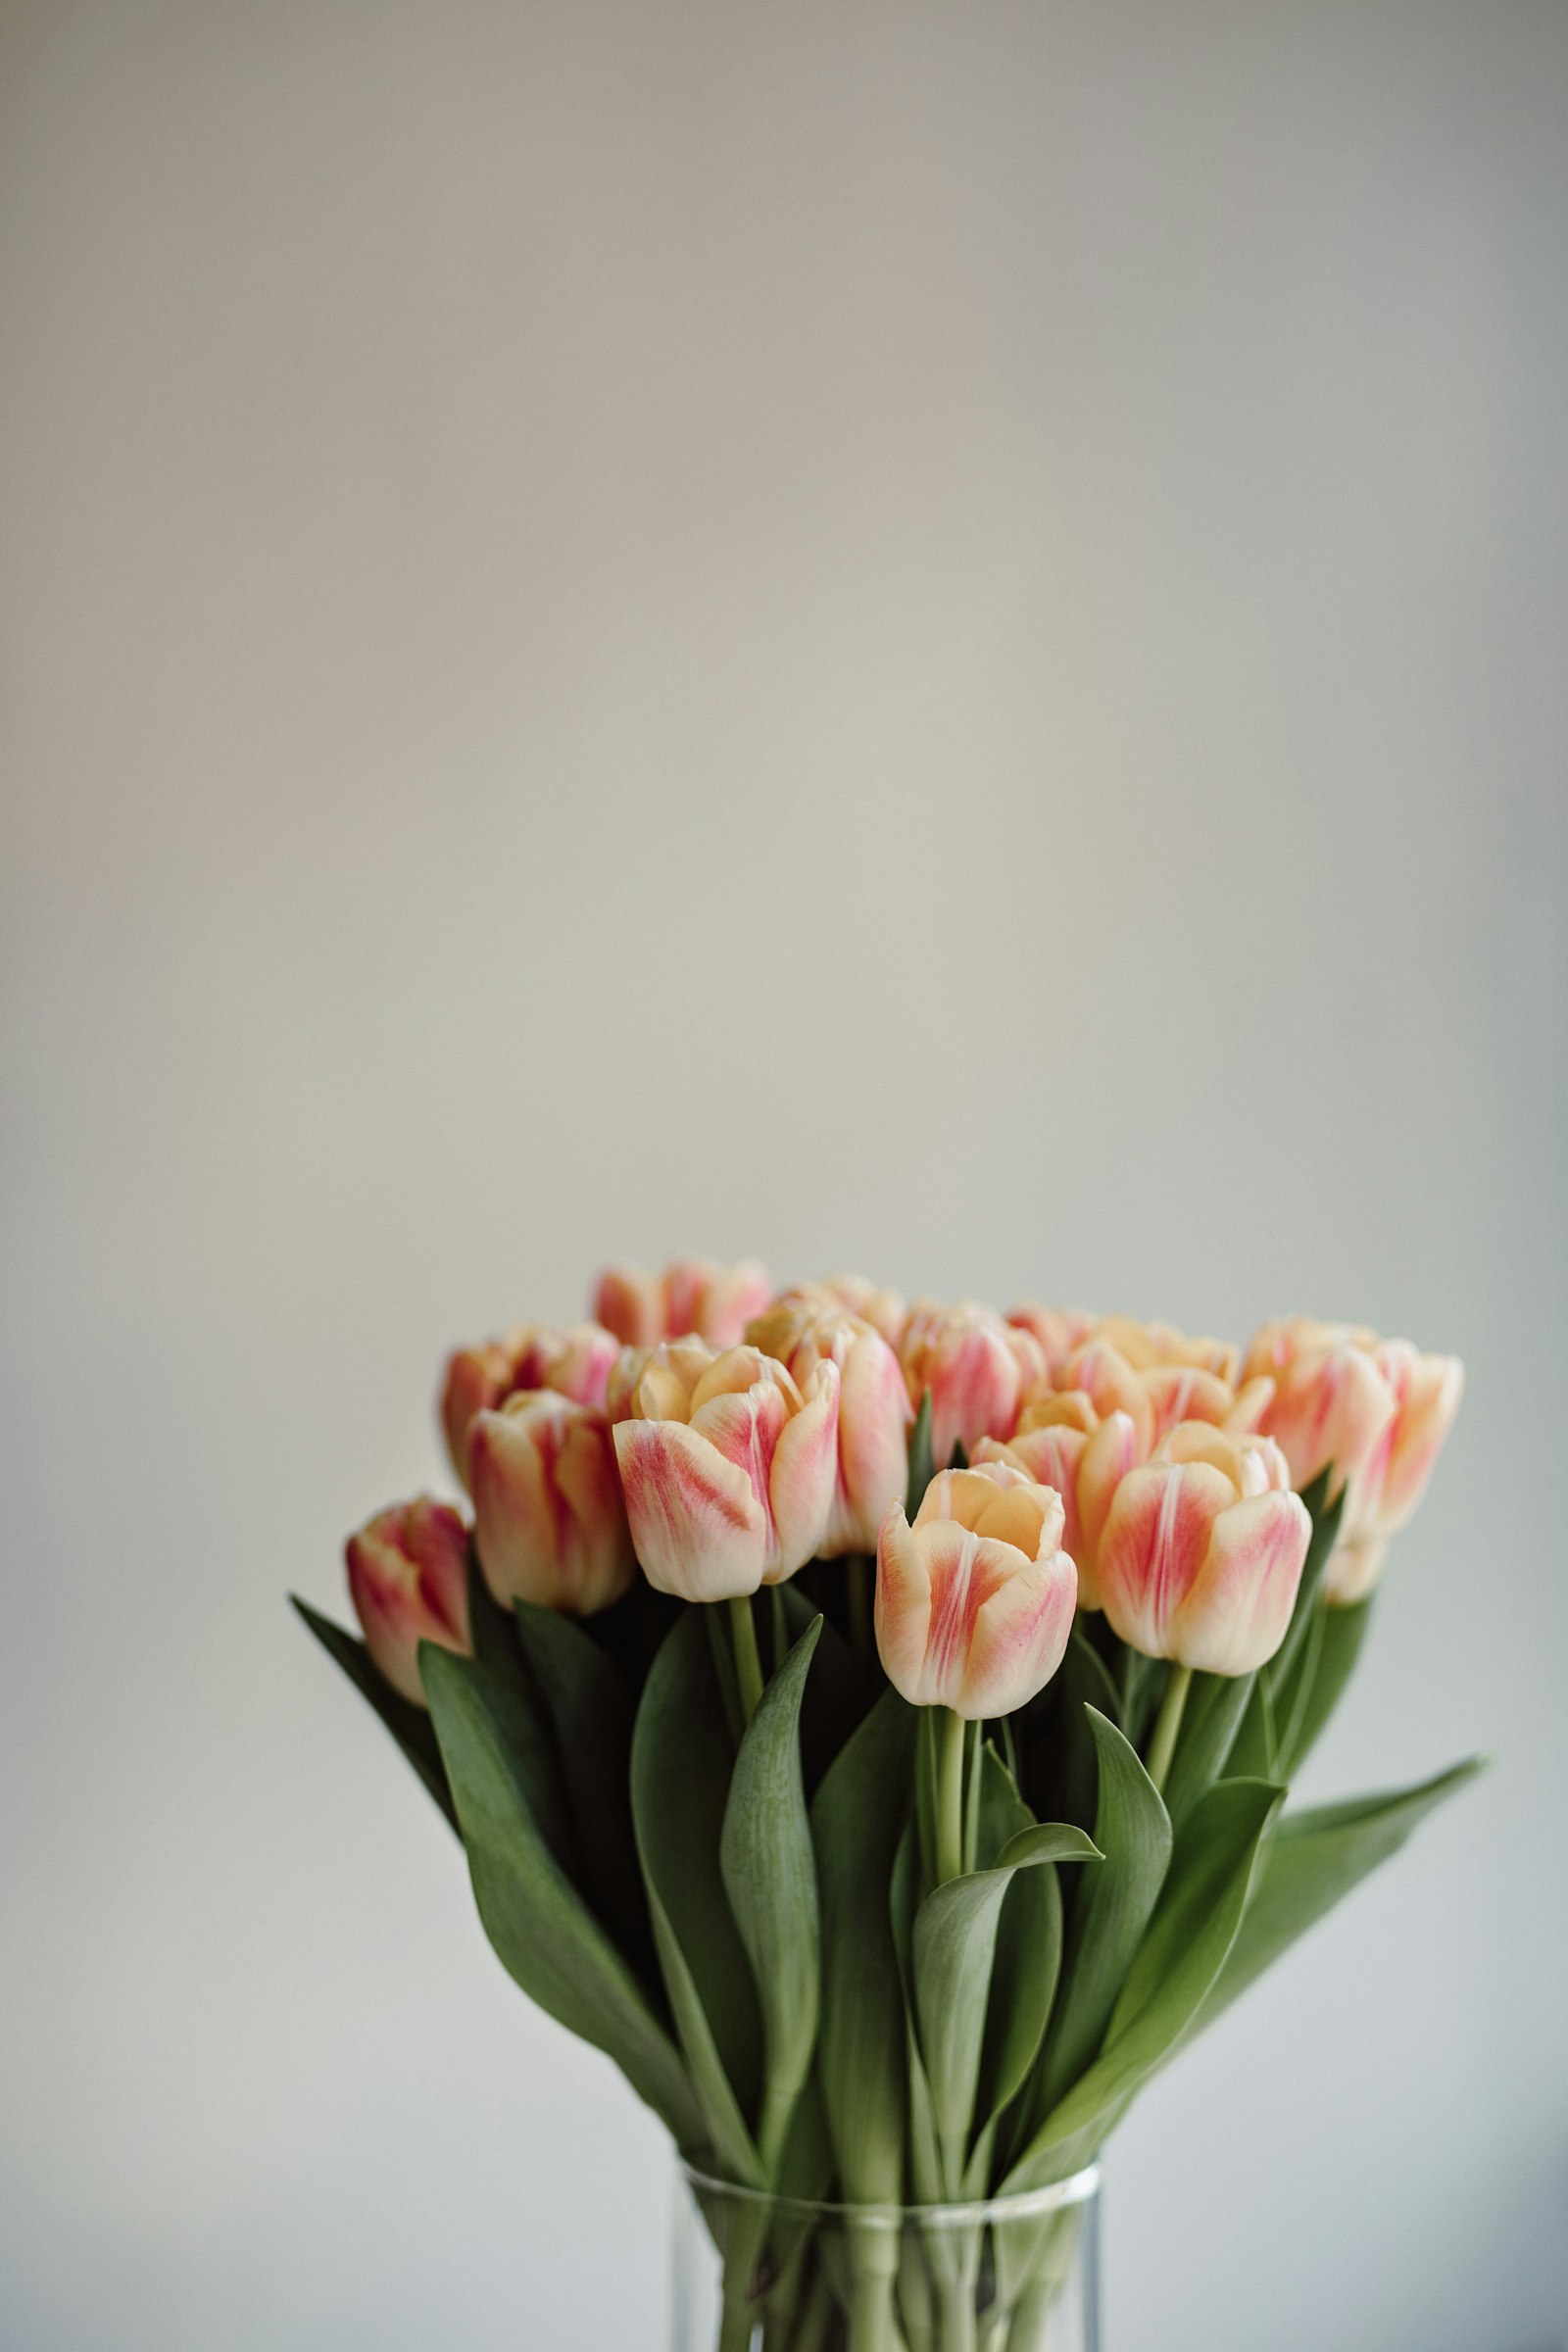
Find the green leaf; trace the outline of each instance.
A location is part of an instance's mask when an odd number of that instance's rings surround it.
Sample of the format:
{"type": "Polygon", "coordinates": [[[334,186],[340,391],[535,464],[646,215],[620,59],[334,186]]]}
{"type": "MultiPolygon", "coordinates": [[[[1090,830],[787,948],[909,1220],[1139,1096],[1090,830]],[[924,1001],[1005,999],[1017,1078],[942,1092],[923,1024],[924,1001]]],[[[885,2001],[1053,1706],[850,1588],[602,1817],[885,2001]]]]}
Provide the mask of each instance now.
{"type": "Polygon", "coordinates": [[[718,2162],[729,2177],[750,2187],[762,2185],[761,2170],[746,2121],[760,2093],[760,2022],[750,1965],[726,1898],[719,1863],[720,1838],[733,1756],[709,1644],[706,1607],[686,1608],[654,1659],[635,1721],[631,1756],[631,1797],[635,1832],[659,1958],[677,2030],[718,2162]]]}
{"type": "MultiPolygon", "coordinates": [[[[908,2085],[908,2155],[910,2187],[915,2203],[940,2203],[946,2191],[932,2110],[931,2095],[916,2033],[913,1965],[913,1929],[919,1902],[919,1864],[916,1826],[912,1819],[905,1828],[896,1850],[889,1896],[889,1910],[903,2000],[908,2085]]],[[[918,1710],[923,1720],[930,1710],[918,1710]]]]}
{"type": "MultiPolygon", "coordinates": [[[[861,1662],[830,1621],[823,1620],[801,1709],[801,1745],[804,1777],[808,1797],[813,1795],[825,1773],[864,1717],[870,1693],[861,1662]]],[[[794,1582],[772,1589],[782,1599],[790,1642],[797,1642],[819,1613],[794,1582]]]]}
{"type": "Polygon", "coordinates": [[[466,1579],[471,1651],[480,1662],[508,1675],[514,1682],[521,1678],[522,1666],[515,1624],[511,1610],[494,1600],[484,1577],[475,1544],[470,1539],[466,1569],[466,1579]]]}
{"type": "Polygon", "coordinates": [[[1344,1488],[1331,1502],[1326,1499],[1333,1467],[1327,1465],[1299,1495],[1313,1524],[1290,1625],[1278,1651],[1263,1670],[1278,1718],[1280,1689],[1290,1675],[1315,1616],[1327,1563],[1337,1541],[1346,1498],[1344,1488]]]}
{"type": "Polygon", "coordinates": [[[851,2203],[898,2203],[902,2199],[907,2067],[904,2008],[889,1906],[893,1862],[907,1816],[917,1712],[890,1689],[853,1736],[825,1776],[809,1810],[821,1905],[822,1987],[819,2071],[844,2198],[851,2203]]]}
{"type": "Polygon", "coordinates": [[[1016,1870],[1004,1901],[998,1930],[980,2072],[977,2111],[985,2123],[995,2123],[1021,2089],[1040,2052],[1057,1986],[1062,1945],[1062,1901],[1056,1869],[1041,1867],[1016,1870]]]}
{"type": "Polygon", "coordinates": [[[1200,1672],[1193,1676],[1172,1767],[1162,1794],[1171,1821],[1178,1825],[1222,1772],[1250,1704],[1254,1679],[1251,1675],[1228,1676],[1200,1672]]]}
{"type": "Polygon", "coordinates": [[[1429,1812],[1485,1769],[1491,1759],[1478,1755],[1408,1788],[1305,1810],[1283,1819],[1266,1854],[1255,1891],[1224,1969],[1206,1998],[1194,2031],[1210,2022],[1299,1936],[1368,1874],[1399,1848],[1429,1812]]]}
{"type": "Polygon", "coordinates": [[[932,1411],[931,1396],[928,1389],[922,1396],[910,1435],[908,1450],[908,1472],[906,1502],[906,1517],[912,1524],[934,1472],[931,1439],[932,1411]]]}
{"type": "Polygon", "coordinates": [[[758,2141],[765,2170],[773,2172],[783,2148],[791,2114],[808,2074],[816,2038],[820,1993],[820,1933],[815,1860],[806,1803],[800,1740],[800,1714],[808,1675],[823,1623],[819,1616],[803,1635],[765,1688],[736,1756],[721,1835],[720,1861],[724,1887],[752,1966],[760,2005],[764,2061],[764,2098],[758,2141]]]}
{"type": "Polygon", "coordinates": [[[955,1442],[949,1465],[950,1469],[958,1470],[969,1468],[969,1459],[967,1450],[961,1439],[955,1442]]]}
{"type": "Polygon", "coordinates": [[[1250,1700],[1224,1769],[1226,1778],[1277,1779],[1278,1745],[1274,1713],[1266,1675],[1260,1673],[1253,1679],[1250,1700]]]}
{"type": "Polygon", "coordinates": [[[632,1697],[621,1671],[576,1621],[558,1612],[520,1600],[515,1603],[516,1638],[532,1683],[551,1725],[586,1893],[624,1954],[642,1971],[653,1961],[650,1925],[636,1851],[629,1797],[632,1697]]]}
{"type": "Polygon", "coordinates": [[[1310,1684],[1293,1719],[1290,1743],[1282,1757],[1281,1777],[1295,1779],[1338,1704],[1356,1665],[1370,1621],[1373,1595],[1351,1605],[1319,1604],[1319,1633],[1310,1684]]]}
{"type": "Polygon", "coordinates": [[[1181,2040],[1215,1981],[1236,1936],[1250,1892],[1261,1845],[1284,1792],[1266,1783],[1222,1780],[1199,1801],[1177,1839],[1166,1883],[1113,2012],[1101,2055],[1046,2118],[1002,2185],[1007,2194],[1067,2177],[1090,2161],[1142,2083],[1181,2040]]]}
{"type": "Polygon", "coordinates": [[[365,1642],[315,1610],[297,1595],[290,1595],[292,1604],[304,1623],[373,1709],[456,1833],[458,1817],[429,1714],[395,1691],[372,1663],[365,1642]]]}
{"type": "Polygon", "coordinates": [[[1106,1857],[1102,1868],[1084,1876],[1076,1899],[1062,1994],[1047,2051],[1035,2120],[1049,2113],[1095,2057],[1167,1876],[1172,1850],[1172,1827],[1164,1804],[1134,1749],[1110,1721],[1095,1708],[1086,1710],[1100,1764],[1094,1839],[1106,1857]]]}
{"type": "Polygon", "coordinates": [[[518,1690],[499,1671],[425,1642],[418,1659],[444,1764],[453,1789],[480,1917],[493,1947],[514,1979],[558,2022],[612,2056],[641,2097],[659,2113],[684,2151],[703,2153],[708,2145],[703,2120],[678,2052],[650,2007],[630,1971],[571,1886],[536,1820],[532,1804],[530,1751],[537,1734],[518,1690]]]}
{"type": "Polygon", "coordinates": [[[1038,1812],[1091,1826],[1095,1817],[1098,1777],[1098,1752],[1086,1710],[1094,1707],[1113,1723],[1120,1723],[1119,1694],[1105,1663],[1083,1630],[1082,1616],[1075,1623],[1062,1663],[1047,1691],[1051,1702],[1024,1736],[1027,1772],[1022,1786],[1038,1812]]]}
{"type": "Polygon", "coordinates": [[[1098,1858],[1094,1844],[1076,1825],[1030,1826],[1008,1841],[994,1868],[951,1879],[928,1895],[914,1918],[911,1951],[917,2026],[948,2194],[957,2195],[976,2098],[1001,1910],[1015,1871],[1048,1862],[1098,1858]]]}

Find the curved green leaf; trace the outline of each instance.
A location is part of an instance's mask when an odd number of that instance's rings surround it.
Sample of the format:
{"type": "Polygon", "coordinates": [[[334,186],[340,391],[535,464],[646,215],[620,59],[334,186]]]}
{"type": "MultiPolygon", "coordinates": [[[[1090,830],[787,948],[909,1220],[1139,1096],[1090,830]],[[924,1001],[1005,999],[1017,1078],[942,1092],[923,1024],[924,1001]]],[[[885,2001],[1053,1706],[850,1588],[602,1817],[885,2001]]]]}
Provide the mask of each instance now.
{"type": "Polygon", "coordinates": [[[853,2203],[896,2203],[902,2200],[907,2070],[906,2032],[890,1908],[891,1869],[907,1815],[917,1712],[890,1689],[853,1735],[822,1781],[809,1812],[820,1892],[822,1947],[821,2080],[844,2198],[853,2203]]]}
{"type": "Polygon", "coordinates": [[[657,1947],[675,2024],[717,2158],[728,2175],[747,2185],[762,2185],[761,2171],[746,2121],[759,2094],[760,2018],[751,1969],[726,1898],[719,1864],[719,1845],[732,1760],[728,1730],[709,1649],[706,1608],[690,1607],[679,1618],[654,1660],[636,1716],[632,1740],[631,1793],[634,1827],[657,1947]]]}
{"type": "Polygon", "coordinates": [[[639,2095],[660,2114],[683,2150],[702,2152],[708,2143],[703,2119],[679,2054],[649,2006],[629,1969],[569,1883],[536,1821],[530,1798],[528,1753],[536,1735],[518,1690],[501,1672],[425,1642],[418,1661],[440,1748],[453,1790],[481,1920],[495,1951],[518,1984],[559,2022],[613,2058],[639,2095]]]}
{"type": "Polygon", "coordinates": [[[1356,1663],[1368,1629],[1375,1595],[1354,1604],[1319,1603],[1319,1625],[1310,1681],[1293,1717],[1288,1745],[1282,1740],[1280,1776],[1288,1780],[1296,1777],[1338,1704],[1356,1663]]]}
{"type": "Polygon", "coordinates": [[[297,1595],[289,1596],[298,1615],[379,1718],[455,1832],[459,1829],[457,1813],[429,1714],[395,1691],[373,1665],[365,1642],[314,1609],[297,1595]]]}
{"type": "Polygon", "coordinates": [[[1053,1824],[1028,1827],[1008,1840],[993,1869],[959,1876],[935,1888],[920,1906],[913,1923],[911,1955],[917,2028],[949,2195],[958,2194],[977,2091],[1001,1909],[1015,1871],[1054,1861],[1097,1859],[1097,1848],[1077,1826],[1053,1824]]]}
{"type": "Polygon", "coordinates": [[[1034,2121],[1046,2116],[1095,2058],[1166,1878],[1172,1851],[1172,1827],[1165,1806],[1132,1746],[1104,1715],[1093,1707],[1086,1709],[1100,1766],[1094,1838],[1106,1857],[1101,1869],[1085,1875],[1077,1893],[1061,1996],[1048,2045],[1034,2121]]]}
{"type": "Polygon", "coordinates": [[[764,2098],[758,2138],[765,2170],[772,2172],[783,2149],[791,2114],[807,2079],[816,2038],[820,1994],[820,1936],[815,1860],[806,1803],[800,1740],[800,1706],[823,1621],[818,1616],[802,1636],[765,1688],[735,1759],[720,1839],[720,1866],[729,1904],[750,1960],[760,1999],[764,2062],[764,2098]]]}
{"type": "Polygon", "coordinates": [[[1413,1787],[1312,1809],[1285,1817],[1268,1848],[1254,1893],[1229,1956],[1195,2024],[1195,2032],[1211,2021],[1286,1949],[1378,1865],[1397,1851],[1428,1813],[1484,1770],[1491,1759],[1478,1755],[1413,1787]]]}
{"type": "Polygon", "coordinates": [[[1253,1675],[1228,1676],[1199,1672],[1193,1676],[1174,1758],[1161,1795],[1173,1824],[1179,1824],[1223,1771],[1249,1707],[1254,1681],[1253,1675]]]}
{"type": "Polygon", "coordinates": [[[624,1953],[640,1969],[651,1967],[653,1956],[648,1913],[636,1851],[629,1797],[632,1696],[622,1672],[574,1618],[520,1600],[515,1603],[516,1638],[532,1684],[550,1723],[586,1893],[624,1953]]]}
{"type": "Polygon", "coordinates": [[[1239,1929],[1252,1886],[1260,1846],[1285,1792],[1266,1783],[1222,1780],[1198,1803],[1177,1839],[1166,1884],[1111,2016],[1102,2054],[1047,2117],[1003,2184],[1006,2194],[1067,2177],[1090,2161],[1142,2083],[1183,2037],[1219,1974],[1239,1929]]]}

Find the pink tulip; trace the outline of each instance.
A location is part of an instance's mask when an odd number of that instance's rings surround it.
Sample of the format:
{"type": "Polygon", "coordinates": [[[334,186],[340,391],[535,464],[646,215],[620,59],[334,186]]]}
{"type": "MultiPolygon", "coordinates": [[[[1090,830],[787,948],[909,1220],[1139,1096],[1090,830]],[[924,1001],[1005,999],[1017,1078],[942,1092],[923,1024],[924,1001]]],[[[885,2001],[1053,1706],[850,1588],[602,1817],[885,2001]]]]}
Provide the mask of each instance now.
{"type": "Polygon", "coordinates": [[[612,1331],[597,1323],[581,1323],[562,1329],[540,1324],[521,1325],[502,1338],[455,1352],[446,1365],[439,1410],[450,1457],[462,1484],[469,1486],[468,1445],[471,1423],[478,1411],[499,1409],[509,1396],[518,1392],[550,1389],[587,1406],[603,1407],[609,1376],[620,1347],[612,1331]]]}
{"type": "Polygon", "coordinates": [[[1404,1341],[1381,1342],[1365,1328],[1334,1327],[1298,1317],[1262,1329],[1249,1352],[1248,1370],[1269,1369],[1277,1391],[1260,1424],[1285,1451],[1296,1485],[1302,1488],[1332,1466],[1332,1492],[1345,1491],[1338,1542],[1325,1570],[1325,1595],[1343,1605],[1363,1599],[1379,1580],[1390,1538],[1407,1522],[1420,1499],[1456,1414],[1463,1388],[1463,1367],[1456,1357],[1421,1353],[1404,1341]]]}
{"type": "Polygon", "coordinates": [[[1064,1516],[1059,1496],[1004,1461],[989,1461],[971,1470],[944,1472],[933,1479],[911,1526],[897,1502],[889,1508],[880,1533],[875,1609],[876,1642],[889,1679],[910,1704],[947,1707],[968,1719],[1003,1717],[1027,1702],[1059,1667],[1071,1630],[1077,1583],[1073,1560],[1059,1547],[1064,1516]]]}
{"type": "Polygon", "coordinates": [[[898,1357],[881,1334],[861,1318],[820,1302],[822,1293],[813,1286],[783,1294],[767,1311],[747,1327],[747,1341],[784,1363],[804,1394],[819,1363],[829,1359],[839,1368],[840,1384],[835,1490],[827,1524],[816,1549],[823,1558],[875,1551],[881,1522],[891,1501],[904,1496],[907,1481],[907,1432],[912,1413],[898,1357]]]}
{"type": "Polygon", "coordinates": [[[478,1555],[489,1589],[504,1606],[518,1598],[580,1616],[592,1615],[618,1600],[633,1581],[636,1568],[607,1414],[549,1390],[516,1393],[500,1411],[482,1411],[473,1421],[468,1440],[478,1555]]]}
{"type": "Polygon", "coordinates": [[[1048,1372],[1053,1379],[1067,1358],[1091,1334],[1097,1319],[1079,1310],[1046,1307],[1030,1299],[1009,1310],[1004,1318],[1008,1324],[1024,1329],[1037,1341],[1045,1357],[1048,1372]]]}
{"type": "Polygon", "coordinates": [[[829,1277],[820,1286],[808,1286],[824,1293],[826,1300],[871,1324],[893,1348],[898,1348],[907,1317],[906,1303],[901,1294],[895,1290],[877,1286],[864,1276],[838,1275],[829,1277]]]}
{"type": "Polygon", "coordinates": [[[1190,1338],[1172,1325],[1160,1322],[1147,1323],[1125,1316],[1101,1317],[1090,1336],[1113,1347],[1137,1370],[1148,1370],[1156,1365],[1189,1366],[1208,1371],[1228,1383],[1235,1382],[1240,1351],[1234,1344],[1210,1338],[1190,1338]]]}
{"type": "Polygon", "coordinates": [[[1117,1484],[1099,1546],[1098,1573],[1102,1605],[1114,1632],[1136,1649],[1188,1667],[1231,1676],[1249,1673],[1274,1655],[1287,1630],[1303,1567],[1312,1522],[1299,1498],[1288,1491],[1289,1470],[1281,1450],[1267,1439],[1233,1436],[1206,1423],[1183,1423],[1168,1435],[1150,1463],[1132,1470],[1117,1484]]]}
{"type": "Polygon", "coordinates": [[[930,1393],[932,1455],[938,1467],[947,1467],[958,1443],[970,1456],[986,1436],[1004,1441],[1013,1433],[1024,1393],[1047,1372],[1044,1350],[1030,1332],[1004,1322],[993,1309],[974,1303],[948,1306],[928,1300],[914,1304],[899,1348],[911,1403],[917,1408],[924,1395],[930,1393]]]}
{"type": "Polygon", "coordinates": [[[630,1395],[628,1417],[615,1421],[613,1435],[633,1543],[650,1582],[659,1589],[700,1602],[740,1596],[789,1578],[815,1553],[826,1530],[836,1486],[839,1369],[830,1358],[817,1363],[803,1392],[783,1365],[752,1347],[735,1347],[703,1362],[694,1345],[655,1349],[630,1395]]]}
{"type": "Polygon", "coordinates": [[[466,1591],[467,1533],[458,1512],[425,1496],[381,1512],[347,1541],[346,1555],[350,1592],[372,1661],[389,1684],[403,1696],[421,1708],[426,1703],[418,1676],[417,1649],[421,1639],[464,1653],[471,1646],[466,1591]]]}
{"type": "Polygon", "coordinates": [[[738,1344],[747,1322],[765,1308],[772,1292],[765,1268],[751,1260],[724,1269],[704,1258],[676,1260],[657,1277],[627,1266],[612,1267],[600,1276],[594,1294],[594,1315],[625,1345],[645,1348],[693,1334],[719,1349],[738,1344]]]}

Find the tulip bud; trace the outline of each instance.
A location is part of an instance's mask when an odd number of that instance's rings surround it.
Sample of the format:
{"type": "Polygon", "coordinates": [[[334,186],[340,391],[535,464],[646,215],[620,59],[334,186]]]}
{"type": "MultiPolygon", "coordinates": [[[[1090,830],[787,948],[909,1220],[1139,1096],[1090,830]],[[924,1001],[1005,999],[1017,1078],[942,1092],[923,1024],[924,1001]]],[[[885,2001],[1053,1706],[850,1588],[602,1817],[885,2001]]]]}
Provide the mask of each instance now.
{"type": "Polygon", "coordinates": [[[561,1329],[539,1324],[521,1325],[502,1339],[458,1351],[447,1362],[439,1410],[448,1450],[459,1479],[467,1488],[470,1484],[468,1458],[469,1429],[477,1412],[499,1409],[513,1393],[550,1389],[587,1406],[603,1407],[609,1376],[620,1348],[613,1334],[600,1323],[582,1323],[561,1329]]]}
{"type": "Polygon", "coordinates": [[[907,1430],[913,1415],[900,1364],[888,1343],[870,1324],[836,1307],[821,1307],[815,1287],[782,1294],[769,1309],[747,1327],[747,1342],[784,1363],[804,1394],[819,1362],[830,1360],[838,1367],[840,1382],[835,1492],[825,1530],[816,1549],[823,1558],[875,1551],[881,1522],[890,1503],[905,1494],[907,1482],[907,1430]]]}
{"type": "Polygon", "coordinates": [[[950,1306],[924,1299],[912,1308],[901,1342],[900,1353],[911,1403],[917,1408],[927,1392],[931,1397],[932,1460],[946,1468],[959,1443],[971,1456],[984,1437],[1005,1441],[1013,1434],[1025,1390],[1046,1375],[1045,1351],[1030,1332],[1006,1323],[993,1310],[975,1302],[950,1306]]]}
{"type": "Polygon", "coordinates": [[[1114,1632],[1137,1650],[1188,1667],[1230,1676],[1249,1673],[1272,1657],[1288,1630],[1312,1526],[1304,1505],[1287,1490],[1290,1469],[1270,1440],[1235,1436],[1204,1423],[1183,1423],[1170,1433],[1148,1464],[1132,1469],[1117,1485],[1099,1544],[1098,1574],[1102,1605],[1114,1632]]]}
{"type": "Polygon", "coordinates": [[[1091,1336],[1112,1346],[1135,1370],[1146,1371],[1156,1365],[1188,1366],[1208,1371],[1230,1385],[1235,1382],[1240,1351],[1233,1344],[1210,1338],[1191,1338],[1165,1322],[1144,1323],[1128,1316],[1101,1317],[1091,1336]]]}
{"type": "Polygon", "coordinates": [[[345,1553],[351,1596],[373,1663],[393,1689],[416,1706],[426,1705],[417,1670],[417,1649],[421,1639],[466,1653],[471,1646],[466,1591],[467,1532],[456,1510],[425,1497],[380,1512],[348,1541],[345,1553]]]}
{"type": "Polygon", "coordinates": [[[475,1542],[487,1585],[503,1606],[520,1599],[579,1616],[592,1615],[617,1601],[633,1582],[635,1564],[607,1414],[548,1390],[515,1393],[501,1410],[476,1415],[468,1439],[475,1511],[475,1542]]]}
{"type": "Polygon", "coordinates": [[[1045,1357],[1048,1373],[1053,1379],[1071,1354],[1092,1334],[1096,1318],[1079,1310],[1046,1307],[1032,1301],[1025,1301],[1007,1312],[1005,1319],[1009,1324],[1027,1330],[1038,1343],[1045,1357]]]}
{"type": "Polygon", "coordinates": [[[896,1351],[907,1318],[906,1304],[901,1294],[895,1290],[879,1287],[863,1276],[837,1275],[829,1277],[819,1288],[830,1301],[872,1325],[896,1351]]]}
{"type": "Polygon", "coordinates": [[[1049,1681],[1060,1663],[1071,1630],[1077,1583],[1073,1560],[1059,1548],[1064,1515],[1059,1496],[1004,1461],[988,1461],[974,1470],[944,1472],[933,1478],[911,1527],[900,1503],[890,1506],[880,1533],[875,1609],[876,1642],[889,1679],[910,1704],[947,1707],[968,1719],[1003,1717],[1021,1706],[1049,1681]]]}
{"type": "Polygon", "coordinates": [[[628,1416],[615,1422],[613,1434],[633,1544],[649,1580],[657,1588],[696,1602],[737,1597],[789,1578],[814,1554],[823,1537],[834,1497],[839,1398],[839,1369],[830,1359],[818,1362],[803,1392],[783,1365],[751,1347],[735,1347],[713,1357],[691,1345],[655,1349],[630,1395],[628,1416]]]}
{"type": "Polygon", "coordinates": [[[628,1347],[652,1348],[666,1340],[695,1335],[716,1348],[737,1345],[747,1322],[765,1308],[772,1291],[765,1269],[751,1260],[724,1269],[703,1258],[677,1260],[657,1277],[627,1266],[612,1267],[599,1276],[592,1308],[597,1319],[628,1347]]]}
{"type": "Polygon", "coordinates": [[[1337,1544],[1325,1569],[1324,1593],[1331,1602],[1347,1604],[1365,1598],[1380,1576],[1390,1538],[1405,1524],[1420,1500],[1462,1396],[1463,1370],[1458,1358],[1421,1353],[1405,1341],[1382,1342],[1365,1328],[1336,1327],[1298,1317],[1264,1327],[1251,1344],[1247,1369],[1271,1373],[1277,1387],[1259,1424],[1283,1448],[1298,1488],[1332,1468],[1332,1493],[1345,1492],[1337,1544]]]}

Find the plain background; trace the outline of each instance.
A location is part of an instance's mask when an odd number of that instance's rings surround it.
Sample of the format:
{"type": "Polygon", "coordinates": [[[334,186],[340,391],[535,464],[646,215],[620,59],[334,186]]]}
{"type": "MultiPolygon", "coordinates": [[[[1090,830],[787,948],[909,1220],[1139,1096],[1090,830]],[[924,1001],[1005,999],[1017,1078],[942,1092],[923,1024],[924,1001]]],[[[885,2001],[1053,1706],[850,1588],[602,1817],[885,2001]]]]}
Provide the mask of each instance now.
{"type": "Polygon", "coordinates": [[[912,1292],[1057,1298],[1236,1331],[1294,1306],[1367,1319],[1467,1357],[1469,1401],[1425,1511],[1398,1546],[1363,1673],[1309,1779],[1318,1793],[1402,1781],[1486,1746],[1501,1763],[1149,2092],[1112,2146],[1106,2220],[1108,2352],[1538,2352],[1568,2341],[1563,1446],[1568,284],[1568,11],[1559,6],[796,5],[104,0],[0,16],[0,712],[5,787],[5,1616],[0,1647],[0,2340],[24,2352],[659,2348],[667,2168],[660,2133],[604,2063],[526,2007],[484,1946],[456,1849],[389,1744],[284,1611],[285,1586],[338,1608],[341,1532],[441,1471],[428,1405],[442,1349],[526,1313],[569,1316],[602,1257],[762,1251],[780,1275],[856,1264],[912,1292]]]}

